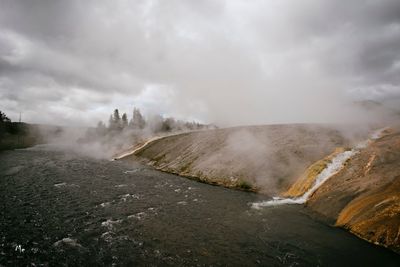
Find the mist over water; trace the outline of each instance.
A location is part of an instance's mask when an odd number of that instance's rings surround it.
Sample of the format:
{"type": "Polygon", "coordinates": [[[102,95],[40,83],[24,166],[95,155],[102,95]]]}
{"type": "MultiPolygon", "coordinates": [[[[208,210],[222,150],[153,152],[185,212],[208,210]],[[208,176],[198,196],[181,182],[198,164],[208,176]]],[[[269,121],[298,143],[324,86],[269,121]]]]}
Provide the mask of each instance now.
{"type": "Polygon", "coordinates": [[[400,96],[398,59],[399,51],[398,41],[399,1],[387,0],[376,2],[354,1],[350,4],[334,1],[310,1],[306,4],[291,0],[277,1],[174,1],[168,4],[161,1],[144,1],[134,2],[122,0],[110,2],[80,1],[56,2],[5,0],[0,11],[0,59],[2,71],[0,75],[0,106],[15,122],[22,111],[23,121],[67,126],[94,126],[99,120],[107,118],[109,110],[119,107],[122,112],[129,112],[134,105],[148,114],[160,114],[190,121],[194,119],[206,123],[214,123],[222,127],[228,126],[281,123],[366,123],[385,120],[399,111],[400,96]]]}
{"type": "MultiPolygon", "coordinates": [[[[399,4],[391,0],[373,4],[361,2],[344,6],[333,1],[322,3],[314,1],[301,5],[295,1],[219,1],[215,2],[177,1],[167,5],[161,1],[98,3],[91,1],[75,1],[47,3],[36,1],[32,4],[5,0],[0,15],[0,63],[2,71],[0,75],[0,107],[16,122],[22,112],[22,121],[63,126],[66,133],[50,140],[57,145],[101,158],[107,158],[153,136],[152,132],[136,137],[130,132],[108,138],[91,137],[84,141],[73,128],[94,127],[99,120],[106,121],[111,110],[118,108],[129,115],[133,107],[139,107],[149,119],[159,113],[165,118],[170,116],[187,121],[196,121],[221,127],[294,123],[318,123],[350,126],[342,133],[351,135],[377,124],[388,124],[399,119],[400,93],[396,60],[398,54],[396,17],[389,15],[399,4]],[[75,146],[73,139],[82,141],[75,146]]],[[[250,136],[246,144],[257,143],[250,136]]],[[[233,151],[238,150],[233,143],[233,151]]]]}
{"type": "Polygon", "coordinates": [[[11,265],[58,264],[64,260],[72,265],[169,265],[173,266],[208,265],[276,266],[317,265],[398,264],[398,257],[345,233],[314,221],[300,204],[304,204],[315,191],[368,143],[367,139],[371,130],[400,123],[400,0],[367,1],[225,0],[80,1],[0,0],[0,111],[4,112],[14,121],[28,122],[37,132],[39,145],[23,150],[0,152],[0,195],[5,196],[0,218],[0,265],[11,265]],[[191,132],[183,142],[171,142],[154,149],[155,158],[149,158],[149,165],[159,161],[165,170],[181,174],[192,170],[191,177],[204,178],[208,175],[237,183],[243,189],[255,188],[260,194],[226,190],[157,171],[138,162],[148,159],[129,157],[145,146],[165,136],[191,132]],[[297,179],[307,166],[329,154],[338,146],[354,148],[337,155],[317,177],[311,188],[299,198],[275,197],[297,179]],[[125,120],[109,113],[118,108],[125,120]],[[18,254],[19,245],[26,249],[27,254],[18,254]],[[125,116],[133,112],[132,122],[125,116]]]}
{"type": "Polygon", "coordinates": [[[135,150],[152,140],[171,135],[187,132],[204,130],[217,128],[213,125],[207,125],[192,121],[192,122],[177,120],[171,117],[165,118],[159,115],[155,116],[149,116],[146,120],[138,109],[134,108],[133,117],[129,118],[126,114],[120,115],[118,109],[115,109],[106,125],[103,121],[99,121],[96,127],[65,127],[46,125],[34,125],[31,130],[36,135],[40,142],[50,144],[55,149],[78,153],[82,155],[99,159],[104,159],[121,158],[125,156],[133,154],[135,150]]]}

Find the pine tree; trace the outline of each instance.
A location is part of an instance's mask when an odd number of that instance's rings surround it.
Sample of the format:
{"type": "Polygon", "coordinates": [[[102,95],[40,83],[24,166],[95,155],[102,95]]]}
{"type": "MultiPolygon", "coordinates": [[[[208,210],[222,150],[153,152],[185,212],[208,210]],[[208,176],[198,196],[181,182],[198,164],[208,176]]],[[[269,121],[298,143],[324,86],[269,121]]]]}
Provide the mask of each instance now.
{"type": "Polygon", "coordinates": [[[174,118],[170,117],[168,118],[166,118],[163,122],[162,127],[162,131],[166,131],[166,132],[174,130],[176,127],[176,122],[174,118]]]}
{"type": "Polygon", "coordinates": [[[116,125],[119,125],[121,121],[121,117],[120,117],[118,109],[116,109],[114,110],[113,119],[116,125]]]}
{"type": "Polygon", "coordinates": [[[139,109],[138,108],[134,108],[133,113],[133,117],[131,123],[132,128],[135,129],[144,129],[146,122],[139,109]]]}
{"type": "Polygon", "coordinates": [[[118,108],[117,110],[116,108],[110,118],[110,123],[109,128],[112,130],[120,130],[122,129],[121,118],[119,114],[118,108]]]}
{"type": "Polygon", "coordinates": [[[11,121],[6,115],[6,114],[1,111],[0,112],[0,123],[4,123],[11,122],[11,121]]]}
{"type": "Polygon", "coordinates": [[[128,124],[127,114],[125,113],[123,113],[122,118],[122,128],[126,128],[128,124]]]}

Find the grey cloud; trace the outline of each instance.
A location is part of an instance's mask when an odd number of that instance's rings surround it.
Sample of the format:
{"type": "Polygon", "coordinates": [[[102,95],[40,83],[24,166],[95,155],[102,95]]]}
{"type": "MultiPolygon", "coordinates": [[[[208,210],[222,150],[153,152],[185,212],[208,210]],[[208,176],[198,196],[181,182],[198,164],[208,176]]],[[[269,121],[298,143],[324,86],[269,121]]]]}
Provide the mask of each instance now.
{"type": "Polygon", "coordinates": [[[348,113],[354,114],[354,119],[359,119],[362,114],[348,106],[356,98],[375,99],[380,88],[392,88],[379,94],[379,99],[392,98],[400,88],[400,39],[400,3],[394,0],[341,2],[337,1],[178,1],[47,1],[43,0],[23,1],[0,0],[0,82],[1,108],[15,117],[19,109],[28,109],[27,120],[36,120],[44,110],[49,111],[44,121],[51,123],[62,121],[68,123],[81,119],[80,124],[107,118],[105,111],[118,107],[128,110],[135,104],[149,111],[229,125],[263,123],[340,121],[348,113]],[[149,100],[152,95],[143,92],[155,84],[160,97],[149,100]]]}

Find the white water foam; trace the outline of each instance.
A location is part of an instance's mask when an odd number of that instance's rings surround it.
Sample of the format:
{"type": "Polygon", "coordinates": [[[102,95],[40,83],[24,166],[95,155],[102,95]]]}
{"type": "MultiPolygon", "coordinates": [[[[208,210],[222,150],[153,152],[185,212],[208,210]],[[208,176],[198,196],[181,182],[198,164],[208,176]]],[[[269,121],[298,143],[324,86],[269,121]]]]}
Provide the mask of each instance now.
{"type": "Polygon", "coordinates": [[[371,140],[379,139],[387,128],[383,128],[375,131],[371,134],[369,139],[356,145],[355,149],[343,152],[337,155],[333,158],[331,163],[317,176],[315,181],[312,187],[306,192],[302,196],[294,198],[287,198],[275,197],[271,200],[252,203],[252,208],[257,209],[261,209],[262,207],[282,205],[289,204],[304,204],[313,193],[325,182],[331,177],[335,174],[340,171],[346,161],[359,152],[359,150],[366,147],[371,140]]]}
{"type": "Polygon", "coordinates": [[[74,247],[82,247],[82,245],[78,243],[76,239],[72,239],[68,237],[69,238],[64,238],[54,243],[53,246],[57,247],[63,244],[66,245],[68,245],[74,247]]]}
{"type": "Polygon", "coordinates": [[[107,220],[101,223],[101,226],[108,228],[110,230],[112,230],[113,229],[115,224],[118,224],[122,222],[122,220],[118,219],[120,220],[116,220],[108,219],[107,220]]]}

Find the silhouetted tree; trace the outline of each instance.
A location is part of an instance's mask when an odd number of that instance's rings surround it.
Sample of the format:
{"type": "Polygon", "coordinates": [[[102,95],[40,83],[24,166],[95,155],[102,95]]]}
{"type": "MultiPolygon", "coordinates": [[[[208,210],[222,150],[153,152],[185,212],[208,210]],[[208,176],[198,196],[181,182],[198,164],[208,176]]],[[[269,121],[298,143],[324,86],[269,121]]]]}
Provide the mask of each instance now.
{"type": "Polygon", "coordinates": [[[117,125],[120,124],[121,120],[121,117],[120,117],[118,109],[115,109],[113,115],[113,119],[114,121],[117,125]]]}
{"type": "Polygon", "coordinates": [[[138,108],[133,108],[133,115],[132,119],[128,122],[128,118],[126,113],[123,113],[121,117],[118,109],[115,109],[113,113],[110,115],[108,129],[103,122],[99,122],[99,123],[95,131],[99,134],[104,132],[103,136],[104,135],[112,134],[113,135],[129,126],[129,128],[137,130],[142,130],[146,127],[151,131],[155,133],[160,132],[169,132],[187,130],[195,130],[211,128],[217,128],[212,125],[205,125],[194,121],[190,122],[185,121],[181,120],[176,120],[174,117],[164,118],[160,115],[150,116],[146,122],[144,117],[138,108]]]}
{"type": "Polygon", "coordinates": [[[112,130],[120,130],[121,128],[121,117],[120,117],[118,109],[115,109],[113,113],[110,117],[109,122],[109,129],[112,130]]]}
{"type": "Polygon", "coordinates": [[[163,122],[162,127],[162,131],[172,131],[172,130],[177,128],[176,126],[176,122],[174,118],[170,117],[168,118],[166,118],[163,122]]]}
{"type": "Polygon", "coordinates": [[[0,111],[0,139],[2,139],[4,134],[7,132],[12,132],[12,125],[11,121],[6,115],[4,112],[0,111]]]}
{"type": "Polygon", "coordinates": [[[0,112],[0,123],[8,123],[12,121],[6,116],[6,114],[1,111],[0,112]]]}
{"type": "Polygon", "coordinates": [[[146,122],[139,109],[138,108],[134,108],[133,113],[133,117],[131,123],[131,127],[134,129],[143,129],[145,127],[146,123],[146,122]]]}
{"type": "Polygon", "coordinates": [[[126,128],[128,126],[128,122],[127,115],[126,113],[123,113],[122,118],[122,128],[126,128]]]}

